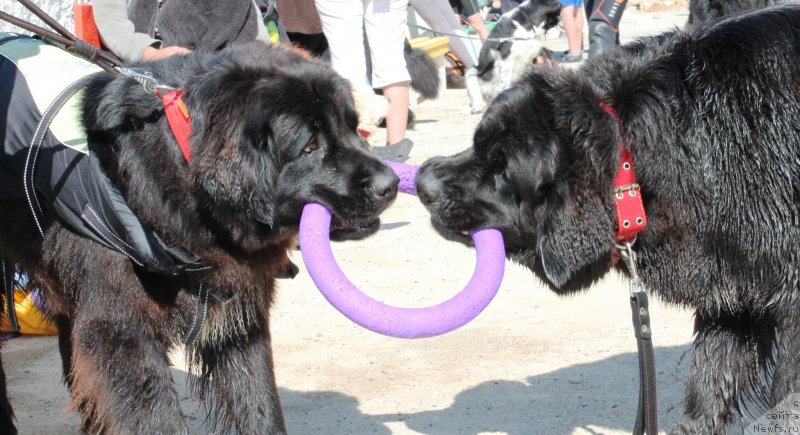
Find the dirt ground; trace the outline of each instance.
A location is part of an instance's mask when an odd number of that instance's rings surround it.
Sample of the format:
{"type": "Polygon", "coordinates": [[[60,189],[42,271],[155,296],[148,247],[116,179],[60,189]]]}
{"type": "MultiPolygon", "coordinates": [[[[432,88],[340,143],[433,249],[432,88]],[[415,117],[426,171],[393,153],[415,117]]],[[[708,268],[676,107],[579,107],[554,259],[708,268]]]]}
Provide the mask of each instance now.
{"type": "MultiPolygon", "coordinates": [[[[272,320],[277,378],[289,432],[300,434],[630,434],[636,407],[638,380],[636,347],[631,325],[626,282],[614,274],[585,293],[566,298],[556,297],[525,269],[507,263],[503,285],[489,307],[471,323],[447,335],[413,341],[384,337],[354,325],[324,301],[305,272],[299,251],[292,256],[302,271],[295,280],[281,282],[272,320]]],[[[353,282],[374,297],[399,306],[424,306],[446,299],[464,285],[474,266],[474,252],[437,236],[429,225],[427,213],[415,198],[403,195],[384,215],[382,230],[369,240],[336,244],[333,248],[341,266],[353,282]]],[[[20,337],[9,341],[2,352],[19,428],[23,434],[69,434],[78,432],[78,415],[67,409],[68,395],[60,379],[60,364],[55,337],[20,337]]],[[[682,413],[682,395],[690,357],[691,313],[653,301],[652,314],[657,369],[660,428],[670,428],[682,413]]],[[[423,102],[417,109],[417,126],[407,135],[416,143],[411,162],[417,164],[434,155],[452,154],[470,146],[471,134],[481,115],[466,115],[467,99],[464,90],[449,90],[437,100],[423,102]]],[[[686,10],[652,13],[627,11],[621,26],[623,41],[640,35],[657,33],[686,22],[686,10]]],[[[176,350],[174,374],[193,433],[207,434],[199,404],[185,394],[186,374],[180,352],[176,350]]],[[[546,41],[553,49],[563,49],[567,43],[561,38],[546,41]]],[[[381,130],[374,141],[383,141],[381,130]]]]}

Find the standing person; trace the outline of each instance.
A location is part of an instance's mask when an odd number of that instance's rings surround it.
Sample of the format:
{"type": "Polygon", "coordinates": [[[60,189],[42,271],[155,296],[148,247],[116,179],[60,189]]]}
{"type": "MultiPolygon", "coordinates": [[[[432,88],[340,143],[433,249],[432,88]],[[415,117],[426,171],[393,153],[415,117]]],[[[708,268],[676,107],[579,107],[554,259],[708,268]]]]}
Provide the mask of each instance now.
{"type": "Polygon", "coordinates": [[[481,7],[478,0],[449,0],[450,5],[456,10],[459,16],[463,15],[478,35],[482,41],[485,41],[489,34],[489,31],[481,14],[481,7]]]}
{"type": "Polygon", "coordinates": [[[485,104],[481,93],[477,75],[480,48],[471,41],[469,35],[460,24],[454,13],[450,3],[446,0],[410,0],[410,5],[433,30],[451,35],[449,41],[450,48],[466,67],[464,77],[470,103],[470,113],[481,113],[485,108],[485,104]]]}
{"type": "Polygon", "coordinates": [[[560,14],[564,29],[567,37],[569,50],[562,52],[553,53],[553,59],[562,63],[580,62],[582,59],[583,30],[584,26],[583,9],[581,0],[561,0],[562,7],[560,14]]]}
{"type": "Polygon", "coordinates": [[[588,39],[589,43],[588,58],[593,58],[607,51],[614,46],[619,44],[619,25],[628,0],[610,0],[597,2],[596,0],[586,0],[585,9],[588,22],[588,39]]]}
{"type": "Polygon", "coordinates": [[[216,50],[235,43],[251,41],[257,39],[269,42],[269,36],[261,19],[261,10],[254,0],[228,0],[208,9],[192,0],[171,0],[165,1],[145,0],[92,0],[94,18],[103,43],[114,53],[126,62],[134,62],[156,60],[198,49],[216,50]]]}
{"type": "Polygon", "coordinates": [[[407,70],[404,55],[404,44],[406,39],[407,11],[408,0],[315,0],[323,31],[328,41],[332,67],[341,75],[352,82],[356,95],[366,86],[381,89],[389,104],[386,120],[387,147],[373,147],[373,151],[383,158],[401,161],[407,159],[413,143],[405,137],[408,117],[409,91],[410,76],[407,70]],[[371,77],[367,77],[367,64],[364,40],[366,34],[372,70],[371,77]]]}

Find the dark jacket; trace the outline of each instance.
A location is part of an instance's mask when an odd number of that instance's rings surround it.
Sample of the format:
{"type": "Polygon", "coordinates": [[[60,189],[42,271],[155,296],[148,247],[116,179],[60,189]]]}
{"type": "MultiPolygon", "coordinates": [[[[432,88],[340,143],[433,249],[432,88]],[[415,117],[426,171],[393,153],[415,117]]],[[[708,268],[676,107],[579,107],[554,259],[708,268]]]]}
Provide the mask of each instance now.
{"type": "Polygon", "coordinates": [[[127,256],[136,265],[155,272],[172,274],[199,268],[193,256],[181,248],[165,246],[158,236],[143,225],[129,207],[118,189],[112,184],[88,147],[78,111],[80,97],[79,93],[88,77],[101,71],[98,67],[59,48],[29,37],[5,33],[0,33],[0,166],[0,200],[25,200],[39,230],[43,235],[47,220],[55,218],[72,230],[127,256]]]}

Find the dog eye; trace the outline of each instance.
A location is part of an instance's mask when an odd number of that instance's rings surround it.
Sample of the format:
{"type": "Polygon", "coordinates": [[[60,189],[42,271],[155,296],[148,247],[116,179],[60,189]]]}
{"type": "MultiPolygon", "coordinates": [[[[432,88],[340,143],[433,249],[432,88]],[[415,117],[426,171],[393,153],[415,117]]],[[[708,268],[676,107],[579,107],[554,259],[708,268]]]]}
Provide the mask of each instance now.
{"type": "Polygon", "coordinates": [[[490,160],[490,164],[494,174],[497,175],[501,174],[505,172],[507,168],[507,162],[506,157],[503,153],[498,153],[490,160]]]}
{"type": "Polygon", "coordinates": [[[320,149],[320,148],[319,144],[315,143],[312,143],[310,144],[304,148],[303,152],[308,153],[306,154],[311,153],[320,149]]]}

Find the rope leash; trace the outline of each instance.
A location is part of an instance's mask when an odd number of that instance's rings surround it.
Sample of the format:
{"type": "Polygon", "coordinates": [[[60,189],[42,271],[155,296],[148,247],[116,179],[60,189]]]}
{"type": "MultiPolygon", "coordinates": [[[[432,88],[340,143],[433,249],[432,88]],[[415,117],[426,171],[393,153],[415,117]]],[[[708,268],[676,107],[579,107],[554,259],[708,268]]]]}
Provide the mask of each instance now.
{"type": "Polygon", "coordinates": [[[421,30],[427,31],[435,34],[436,35],[443,35],[451,37],[455,37],[463,39],[472,40],[477,40],[485,42],[502,42],[522,40],[530,40],[537,39],[534,37],[516,37],[494,38],[488,38],[485,40],[481,40],[481,38],[476,36],[467,36],[459,35],[454,33],[441,31],[433,29],[432,28],[412,23],[408,23],[408,26],[421,30]]]}

